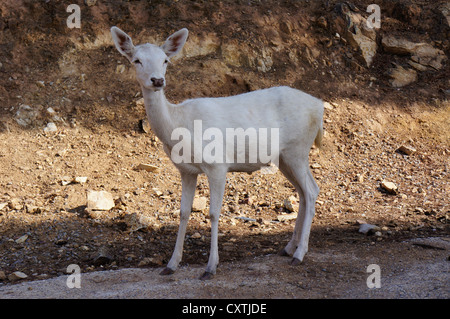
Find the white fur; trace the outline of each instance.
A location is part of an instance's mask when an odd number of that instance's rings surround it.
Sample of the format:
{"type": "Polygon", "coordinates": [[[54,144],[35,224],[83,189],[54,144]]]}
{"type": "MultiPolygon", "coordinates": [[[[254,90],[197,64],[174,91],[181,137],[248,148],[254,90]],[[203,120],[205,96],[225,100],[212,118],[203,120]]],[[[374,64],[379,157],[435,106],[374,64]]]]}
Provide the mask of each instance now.
{"type": "MultiPolygon", "coordinates": [[[[145,102],[146,112],[153,131],[163,143],[165,152],[171,157],[171,150],[177,142],[171,139],[172,132],[177,128],[183,127],[193,133],[193,120],[201,120],[204,129],[210,127],[219,128],[225,135],[226,128],[279,128],[279,145],[277,157],[279,169],[295,187],[302,200],[292,239],[282,251],[294,257],[293,261],[302,261],[307,251],[310,228],[315,211],[314,207],[319,189],[310,171],[308,160],[309,152],[314,140],[319,146],[322,135],[323,101],[301,91],[287,87],[276,87],[252,92],[230,97],[214,98],[202,98],[187,100],[178,105],[171,104],[165,97],[163,87],[154,87],[151,78],[165,80],[167,60],[181,50],[187,38],[188,32],[185,28],[171,35],[161,47],[151,44],[140,45],[135,47],[132,43],[131,38],[118,28],[112,26],[111,31],[117,49],[132,62],[139,60],[136,66],[136,77],[141,86],[145,102]]],[[[180,224],[174,252],[163,274],[173,273],[181,260],[187,224],[191,210],[198,174],[204,173],[208,178],[210,189],[211,248],[206,271],[202,278],[206,279],[215,273],[219,261],[218,250],[218,225],[227,172],[232,171],[254,171],[267,164],[259,161],[255,163],[223,163],[185,163],[175,164],[181,175],[182,187],[180,224]]]]}

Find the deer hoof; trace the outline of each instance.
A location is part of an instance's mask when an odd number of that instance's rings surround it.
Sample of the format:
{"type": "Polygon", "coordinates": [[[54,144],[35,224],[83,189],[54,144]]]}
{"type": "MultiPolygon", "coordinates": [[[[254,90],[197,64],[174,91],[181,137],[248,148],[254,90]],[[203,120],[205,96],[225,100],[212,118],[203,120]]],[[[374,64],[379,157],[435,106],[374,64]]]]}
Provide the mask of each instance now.
{"type": "Polygon", "coordinates": [[[163,269],[160,273],[160,275],[166,276],[164,275],[170,275],[174,273],[175,271],[167,267],[163,269]]]}
{"type": "Polygon", "coordinates": [[[298,259],[294,257],[291,261],[290,264],[292,266],[296,266],[301,264],[301,261],[298,259]]]}
{"type": "Polygon", "coordinates": [[[209,272],[205,271],[199,279],[202,280],[209,280],[213,278],[214,276],[215,275],[209,272]]]}

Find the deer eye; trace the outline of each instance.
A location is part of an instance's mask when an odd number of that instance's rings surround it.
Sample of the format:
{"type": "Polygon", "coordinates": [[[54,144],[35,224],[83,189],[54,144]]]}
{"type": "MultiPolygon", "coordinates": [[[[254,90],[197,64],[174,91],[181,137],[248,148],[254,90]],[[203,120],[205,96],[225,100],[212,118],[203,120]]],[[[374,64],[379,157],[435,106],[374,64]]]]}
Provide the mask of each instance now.
{"type": "Polygon", "coordinates": [[[134,60],[133,63],[136,64],[141,64],[142,65],[141,61],[138,59],[136,60],[134,60]]]}

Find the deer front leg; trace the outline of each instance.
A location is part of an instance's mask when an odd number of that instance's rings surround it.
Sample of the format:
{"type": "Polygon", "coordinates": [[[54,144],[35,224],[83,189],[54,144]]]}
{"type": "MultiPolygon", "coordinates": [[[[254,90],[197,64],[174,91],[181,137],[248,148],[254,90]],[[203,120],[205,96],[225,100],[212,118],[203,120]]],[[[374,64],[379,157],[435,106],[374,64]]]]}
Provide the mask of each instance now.
{"type": "Polygon", "coordinates": [[[197,174],[192,174],[181,173],[182,188],[182,192],[180,212],[180,221],[179,228],[177,236],[175,248],[172,256],[167,266],[160,274],[163,275],[169,275],[174,273],[178,266],[182,258],[183,248],[187,225],[191,211],[194,196],[197,182],[197,174]]]}
{"type": "Polygon", "coordinates": [[[202,280],[206,280],[211,279],[216,272],[216,269],[219,262],[218,245],[218,227],[224,192],[226,180],[226,171],[219,174],[208,175],[208,179],[210,188],[210,209],[211,231],[211,247],[209,259],[206,269],[202,276],[199,278],[202,280]]]}

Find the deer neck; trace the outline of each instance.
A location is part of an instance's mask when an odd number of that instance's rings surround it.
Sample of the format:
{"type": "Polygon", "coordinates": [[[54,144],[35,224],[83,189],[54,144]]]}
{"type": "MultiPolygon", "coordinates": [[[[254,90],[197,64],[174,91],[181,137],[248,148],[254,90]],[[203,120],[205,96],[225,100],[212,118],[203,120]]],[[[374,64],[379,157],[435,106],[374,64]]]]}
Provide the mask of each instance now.
{"type": "Polygon", "coordinates": [[[171,137],[172,131],[176,128],[173,120],[173,109],[175,105],[171,105],[166,98],[163,90],[158,91],[154,91],[142,88],[146,112],[151,128],[155,134],[165,145],[170,145],[174,143],[171,141],[171,137]]]}

